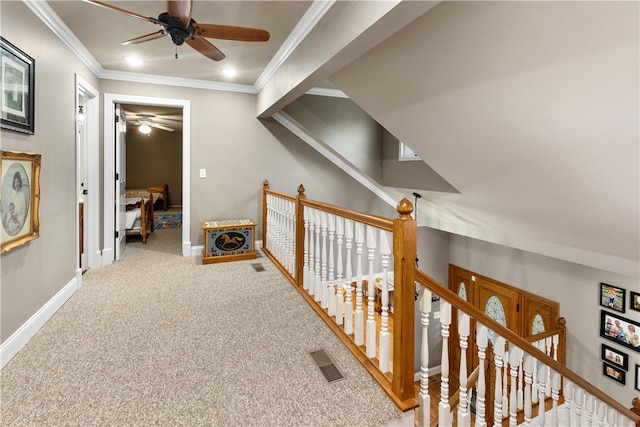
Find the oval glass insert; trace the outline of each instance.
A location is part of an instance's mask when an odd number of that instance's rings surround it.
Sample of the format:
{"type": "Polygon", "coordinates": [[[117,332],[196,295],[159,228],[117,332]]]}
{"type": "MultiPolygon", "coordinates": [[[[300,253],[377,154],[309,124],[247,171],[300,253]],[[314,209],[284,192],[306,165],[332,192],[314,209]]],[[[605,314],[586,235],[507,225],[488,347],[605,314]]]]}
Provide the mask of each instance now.
{"type": "Polygon", "coordinates": [[[544,332],[545,330],[544,321],[542,317],[538,312],[534,317],[532,324],[532,335],[538,334],[544,332]]]}
{"type": "Polygon", "coordinates": [[[467,300],[467,296],[466,289],[464,282],[460,282],[459,288],[458,291],[458,295],[465,300],[467,300]]]}
{"type": "MultiPolygon", "coordinates": [[[[506,327],[506,318],[504,309],[502,304],[499,298],[495,296],[491,296],[488,300],[484,310],[487,315],[497,322],[506,327]]],[[[489,329],[488,333],[488,337],[493,343],[495,334],[493,330],[489,329]]]]}

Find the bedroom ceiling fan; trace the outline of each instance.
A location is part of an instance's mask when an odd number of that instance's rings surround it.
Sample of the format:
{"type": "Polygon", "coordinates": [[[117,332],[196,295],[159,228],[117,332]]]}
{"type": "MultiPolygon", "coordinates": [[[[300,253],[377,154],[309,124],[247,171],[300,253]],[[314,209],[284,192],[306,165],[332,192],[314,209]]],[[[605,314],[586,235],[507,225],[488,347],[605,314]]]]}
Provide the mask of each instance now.
{"type": "MultiPolygon", "coordinates": [[[[185,43],[203,55],[215,61],[219,61],[225,58],[224,54],[205,38],[210,38],[237,41],[259,42],[269,40],[270,34],[265,30],[253,28],[212,24],[198,24],[191,16],[193,0],[167,0],[167,11],[160,14],[157,19],[145,16],[96,0],[84,0],[85,2],[121,13],[142,20],[161,26],[159,31],[141,36],[122,42],[122,44],[136,44],[158,39],[168,34],[173,42],[177,47],[185,43]]],[[[175,58],[179,57],[176,51],[175,58]]]]}
{"type": "Polygon", "coordinates": [[[127,116],[127,124],[131,124],[137,126],[139,131],[148,136],[153,128],[159,129],[170,132],[174,132],[176,130],[169,126],[155,122],[154,119],[156,116],[152,114],[135,113],[127,116]],[[128,120],[130,116],[133,120],[128,120]]]}

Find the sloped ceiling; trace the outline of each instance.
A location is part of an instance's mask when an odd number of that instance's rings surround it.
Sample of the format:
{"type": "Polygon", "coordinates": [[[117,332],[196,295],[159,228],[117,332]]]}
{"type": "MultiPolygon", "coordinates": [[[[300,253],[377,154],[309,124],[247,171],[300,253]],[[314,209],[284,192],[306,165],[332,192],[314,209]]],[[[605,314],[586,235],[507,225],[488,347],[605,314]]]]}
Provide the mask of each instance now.
{"type": "Polygon", "coordinates": [[[436,228],[636,276],[640,259],[639,160],[639,2],[442,2],[328,79],[390,132],[407,144],[433,169],[461,193],[422,192],[420,222],[436,228]]]}

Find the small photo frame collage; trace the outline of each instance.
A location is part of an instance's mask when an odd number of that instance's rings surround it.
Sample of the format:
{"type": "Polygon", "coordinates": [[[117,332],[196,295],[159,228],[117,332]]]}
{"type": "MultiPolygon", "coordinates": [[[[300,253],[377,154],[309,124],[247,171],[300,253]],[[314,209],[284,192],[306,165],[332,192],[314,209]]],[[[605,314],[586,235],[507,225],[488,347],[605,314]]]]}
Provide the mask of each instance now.
{"type": "MultiPolygon", "coordinates": [[[[627,303],[627,294],[625,289],[605,283],[600,283],[599,292],[599,305],[609,310],[601,310],[600,323],[600,336],[617,344],[640,353],[640,322],[629,319],[618,313],[626,313],[627,303]]],[[[603,375],[623,385],[626,385],[626,376],[629,370],[629,355],[625,352],[606,344],[602,343],[601,348],[602,371],[603,375]]],[[[640,311],[640,293],[629,291],[629,310],[640,311]]],[[[635,375],[635,389],[640,392],[640,364],[635,364],[634,371],[635,375]]]]}

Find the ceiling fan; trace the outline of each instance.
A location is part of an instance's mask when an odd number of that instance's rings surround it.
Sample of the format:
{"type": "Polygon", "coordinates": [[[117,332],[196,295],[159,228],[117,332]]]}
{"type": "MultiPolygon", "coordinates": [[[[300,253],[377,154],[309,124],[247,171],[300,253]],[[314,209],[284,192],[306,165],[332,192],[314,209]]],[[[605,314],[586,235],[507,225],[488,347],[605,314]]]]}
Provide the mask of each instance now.
{"type": "Polygon", "coordinates": [[[152,128],[160,129],[166,131],[174,133],[175,129],[169,126],[163,124],[157,123],[154,119],[156,116],[152,114],[135,113],[131,115],[127,114],[127,119],[126,124],[132,124],[138,126],[138,130],[142,133],[147,135],[150,134],[152,128]],[[130,116],[133,120],[127,120],[130,116]]]}
{"type": "Polygon", "coordinates": [[[193,0],[167,0],[167,11],[160,14],[157,19],[145,16],[96,0],[83,0],[88,3],[125,14],[160,26],[159,31],[141,36],[122,42],[123,45],[136,44],[153,40],[169,35],[173,43],[178,46],[185,43],[203,55],[215,61],[219,61],[225,58],[224,54],[205,38],[223,39],[227,40],[257,42],[269,40],[270,34],[266,30],[244,27],[210,24],[198,24],[191,16],[193,0]]]}

